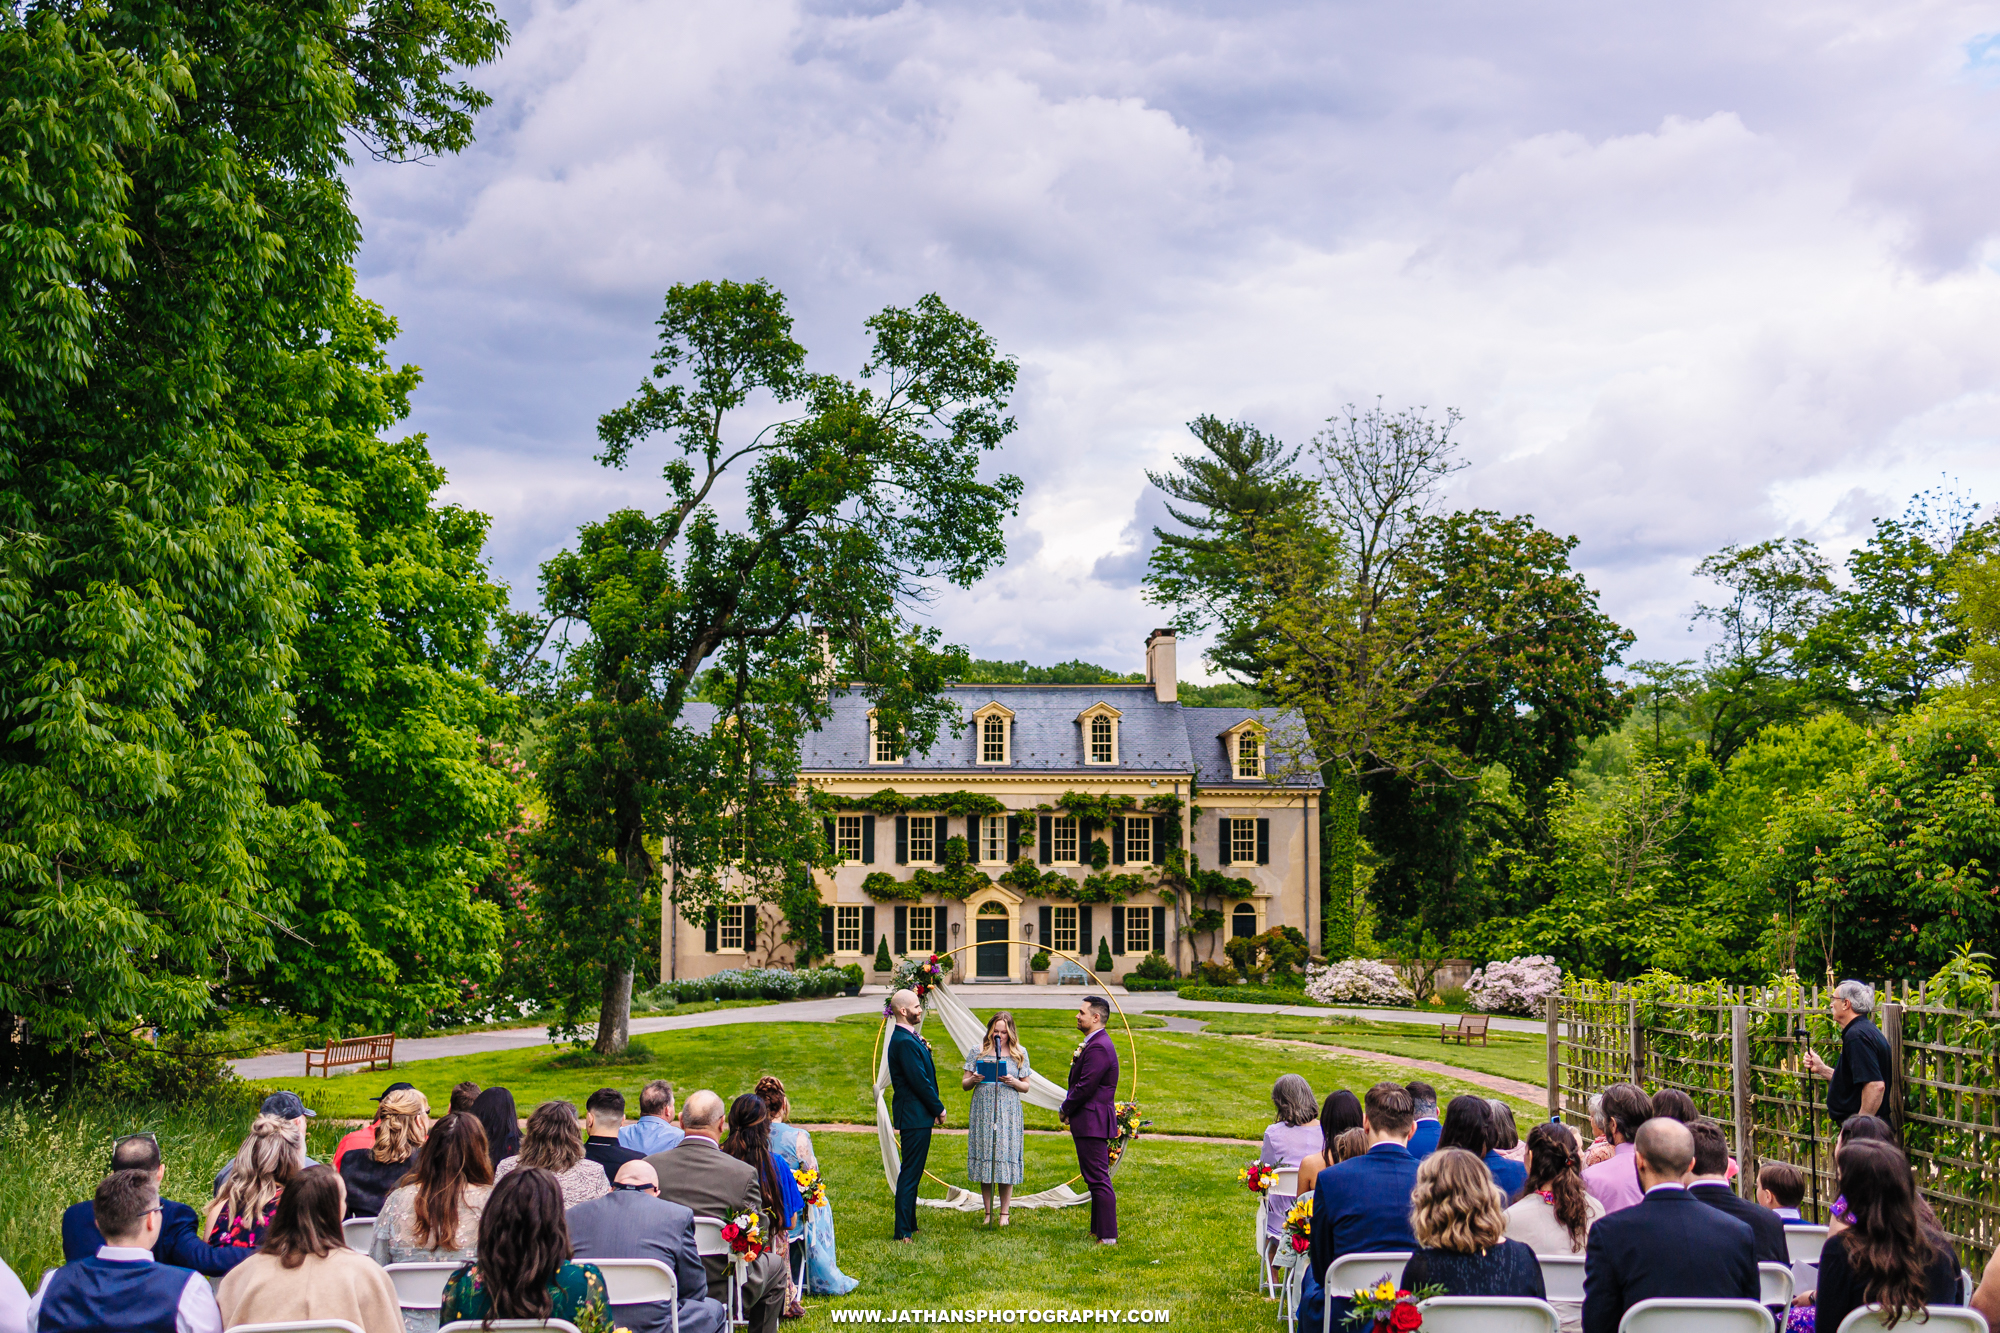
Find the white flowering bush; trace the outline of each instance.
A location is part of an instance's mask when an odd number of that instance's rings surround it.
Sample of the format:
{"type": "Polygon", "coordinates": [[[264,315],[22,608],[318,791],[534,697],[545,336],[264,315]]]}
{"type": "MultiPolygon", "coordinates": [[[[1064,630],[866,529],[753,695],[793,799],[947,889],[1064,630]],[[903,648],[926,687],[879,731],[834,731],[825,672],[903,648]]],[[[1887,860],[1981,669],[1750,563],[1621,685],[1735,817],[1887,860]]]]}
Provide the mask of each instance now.
{"type": "Polygon", "coordinates": [[[1559,990],[1561,971],[1552,956],[1521,956],[1502,962],[1493,962],[1473,972],[1465,985],[1468,998],[1475,1007],[1483,1011],[1537,1016],[1543,1013],[1545,1000],[1559,990]]]}
{"type": "Polygon", "coordinates": [[[1323,966],[1308,964],[1305,992],[1309,998],[1322,1003],[1353,1003],[1387,1005],[1407,1005],[1414,1002],[1413,995],[1391,966],[1371,960],[1349,959],[1323,966]]]}

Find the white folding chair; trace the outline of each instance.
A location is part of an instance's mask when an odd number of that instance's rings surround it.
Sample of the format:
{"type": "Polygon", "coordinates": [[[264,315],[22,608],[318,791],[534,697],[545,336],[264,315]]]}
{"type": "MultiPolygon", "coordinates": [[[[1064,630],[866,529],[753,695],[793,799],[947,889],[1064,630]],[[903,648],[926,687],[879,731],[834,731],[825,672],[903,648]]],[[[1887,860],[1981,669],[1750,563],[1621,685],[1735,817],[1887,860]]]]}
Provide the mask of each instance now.
{"type": "Polygon", "coordinates": [[[226,1333],[365,1333],[359,1326],[348,1321],[328,1319],[285,1322],[231,1325],[226,1333]]]}
{"type": "Polygon", "coordinates": [[[1442,1296],[1421,1302],[1419,1308],[1423,1314],[1422,1328],[1429,1333],[1560,1333],[1560,1316],[1553,1306],[1544,1301],[1532,1298],[1492,1297],[1456,1297],[1442,1296]]]}
{"type": "Polygon", "coordinates": [[[1772,1315],[1756,1301],[1715,1299],[1650,1299],[1639,1302],[1628,1309],[1619,1324],[1619,1333],[1772,1333],[1772,1315]]]}
{"type": "Polygon", "coordinates": [[[1827,1237],[1828,1229],[1825,1225],[1787,1223],[1784,1228],[1788,1252],[1794,1264],[1801,1262],[1817,1264],[1827,1237]]]}
{"type": "Polygon", "coordinates": [[[731,1249],[721,1234],[724,1223],[721,1219],[710,1216],[696,1215],[693,1220],[697,1252],[703,1259],[720,1255],[729,1261],[727,1288],[724,1302],[730,1328],[739,1328],[748,1326],[743,1289],[748,1267],[731,1249]]]}
{"type": "Polygon", "coordinates": [[[343,1234],[348,1247],[366,1255],[371,1250],[376,1218],[372,1217],[356,1217],[347,1219],[342,1224],[343,1234]]]}
{"type": "Polygon", "coordinates": [[[1324,1283],[1322,1328],[1333,1332],[1339,1328],[1333,1321],[1332,1303],[1336,1299],[1348,1299],[1357,1288],[1378,1285],[1385,1278],[1400,1287],[1402,1271],[1411,1256],[1411,1252],[1355,1252],[1337,1257],[1328,1263],[1323,1278],[1324,1283]]]}
{"type": "Polygon", "coordinates": [[[1759,1303],[1765,1306],[1789,1306],[1794,1294],[1794,1274],[1789,1266],[1772,1262],[1765,1262],[1758,1265],[1760,1284],[1759,1303]]]}
{"type": "Polygon", "coordinates": [[[1958,1295],[1958,1305],[1969,1307],[1973,1293],[1976,1289],[1977,1281],[1968,1269],[1961,1267],[1958,1295]]]}
{"type": "MultiPolygon", "coordinates": [[[[1931,1305],[1927,1307],[1927,1318],[1919,1317],[1897,1321],[1896,1330],[1919,1330],[1923,1333],[1988,1333],[1988,1323],[1980,1313],[1968,1307],[1931,1305]]],[[[1841,1323],[1836,1333],[1888,1333],[1889,1326],[1883,1319],[1880,1305],[1868,1305],[1852,1311],[1841,1323]]]]}
{"type": "Polygon", "coordinates": [[[495,1319],[489,1324],[476,1320],[455,1321],[442,1326],[438,1333],[477,1333],[483,1329],[510,1330],[514,1333],[580,1333],[576,1325],[568,1321],[551,1318],[546,1320],[519,1320],[495,1319]]]}
{"type": "Polygon", "coordinates": [[[673,1270],[659,1260],[587,1258],[579,1260],[599,1268],[605,1280],[608,1304],[614,1308],[637,1305],[666,1303],[672,1312],[670,1324],[671,1333],[679,1333],[677,1280],[673,1270]]]}
{"type": "Polygon", "coordinates": [[[1296,1333],[1298,1316],[1305,1278],[1310,1270],[1309,1256],[1301,1255],[1299,1262],[1293,1265],[1287,1273],[1282,1306],[1287,1333],[1296,1333]]]}
{"type": "Polygon", "coordinates": [[[1580,1255],[1559,1255],[1550,1254],[1537,1256],[1543,1279],[1547,1299],[1552,1302],[1557,1300],[1581,1302],[1584,1295],[1584,1257],[1580,1255]]]}
{"type": "Polygon", "coordinates": [[[384,1269],[394,1284],[401,1309],[436,1311],[441,1309],[445,1285],[450,1275],[464,1265],[454,1262],[407,1262],[388,1264],[384,1269]]]}
{"type": "Polygon", "coordinates": [[[1278,1240],[1269,1234],[1266,1223],[1268,1200],[1275,1196],[1291,1196],[1295,1199],[1297,1192],[1298,1170],[1294,1168],[1279,1168],[1267,1193],[1257,1197],[1257,1222],[1254,1234],[1259,1260],[1260,1293],[1274,1297],[1281,1294],[1282,1280],[1273,1276],[1272,1269],[1276,1260],[1278,1240]]]}

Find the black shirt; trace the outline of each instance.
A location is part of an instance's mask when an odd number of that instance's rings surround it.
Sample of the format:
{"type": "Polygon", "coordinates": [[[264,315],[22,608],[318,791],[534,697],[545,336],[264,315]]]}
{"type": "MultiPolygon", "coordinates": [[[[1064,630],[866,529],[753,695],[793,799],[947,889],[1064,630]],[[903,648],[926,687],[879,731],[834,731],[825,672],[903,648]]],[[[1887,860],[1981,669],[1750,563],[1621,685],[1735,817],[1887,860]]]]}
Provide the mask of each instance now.
{"type": "Polygon", "coordinates": [[[1523,1242],[1505,1239],[1482,1255],[1425,1247],[1417,1249],[1406,1263],[1401,1285],[1410,1290],[1433,1284],[1443,1285],[1447,1296],[1547,1297],[1538,1259],[1531,1248],[1523,1242]]]}
{"type": "Polygon", "coordinates": [[[1842,1053],[1830,1080],[1827,1105],[1830,1117],[1837,1125],[1861,1111],[1863,1089],[1869,1082],[1885,1083],[1885,1100],[1890,1067],[1890,1051],[1886,1039],[1867,1016],[1857,1016],[1842,1031],[1842,1053]]]}
{"type": "Polygon", "coordinates": [[[586,1158],[597,1163],[604,1170],[607,1180],[615,1180],[618,1169],[627,1162],[645,1160],[646,1155],[620,1145],[615,1136],[603,1136],[591,1135],[586,1137],[584,1150],[586,1158]]]}

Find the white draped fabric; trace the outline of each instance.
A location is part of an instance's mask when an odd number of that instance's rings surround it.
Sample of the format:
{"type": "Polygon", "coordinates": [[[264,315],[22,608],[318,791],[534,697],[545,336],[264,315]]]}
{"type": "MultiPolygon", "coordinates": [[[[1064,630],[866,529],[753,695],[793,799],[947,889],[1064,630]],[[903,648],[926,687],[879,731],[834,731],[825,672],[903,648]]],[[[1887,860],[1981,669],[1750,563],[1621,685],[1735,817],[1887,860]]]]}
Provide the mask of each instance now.
{"type": "MultiPolygon", "coordinates": [[[[984,1024],[943,985],[932,989],[926,998],[927,1013],[938,1018],[960,1054],[950,1065],[950,1073],[958,1073],[958,1063],[979,1047],[984,1035],[984,1024]]],[[[874,1084],[877,1129],[885,1176],[893,1190],[901,1167],[898,1139],[892,1125],[887,1097],[890,1080],[888,1061],[889,1042],[885,1033],[874,1084]]],[[[1028,1195],[1014,1194],[1012,1208],[1061,1207],[1090,1202],[1088,1192],[1079,1193],[1066,1184],[1028,1195]]],[[[920,1205],[978,1212],[985,1206],[978,1190],[947,1183],[947,1196],[942,1199],[919,1197],[920,1205]]],[[[1029,1103],[1052,1110],[1060,1109],[1066,1090],[1030,1068],[1030,1090],[1022,1095],[1029,1103]]],[[[941,1094],[947,1071],[940,1060],[941,1094]]],[[[934,1149],[951,1140],[934,1141],[934,1149]]]]}

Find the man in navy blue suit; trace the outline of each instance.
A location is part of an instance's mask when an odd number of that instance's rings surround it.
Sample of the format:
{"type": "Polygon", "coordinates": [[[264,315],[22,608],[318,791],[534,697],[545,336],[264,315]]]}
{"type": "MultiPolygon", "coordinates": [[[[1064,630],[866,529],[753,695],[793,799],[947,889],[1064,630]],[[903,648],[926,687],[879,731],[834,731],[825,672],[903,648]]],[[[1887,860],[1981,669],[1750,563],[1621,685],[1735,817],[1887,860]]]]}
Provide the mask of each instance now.
{"type": "Polygon", "coordinates": [[[1404,1086],[1412,1100],[1416,1127],[1408,1145],[1411,1155],[1420,1162],[1436,1150],[1441,1131],[1437,1093],[1431,1085],[1420,1081],[1414,1081],[1404,1086]]]}
{"type": "MultiPolygon", "coordinates": [[[[1405,1087],[1384,1081],[1371,1087],[1364,1098],[1363,1127],[1369,1138],[1368,1152],[1322,1171],[1315,1180],[1309,1275],[1303,1287],[1299,1322],[1302,1333],[1321,1333],[1323,1281],[1329,1262],[1345,1254],[1387,1251],[1415,1251],[1416,1243],[1408,1214],[1419,1165],[1407,1148],[1414,1129],[1412,1099],[1405,1087]]],[[[1343,1330],[1350,1303],[1343,1296],[1333,1301],[1333,1333],[1343,1330]]],[[[1400,1279],[1400,1265],[1392,1275],[1400,1279]]]]}
{"type": "MultiPolygon", "coordinates": [[[[210,1246],[200,1238],[198,1214],[189,1205],[161,1197],[158,1201],[161,1211],[159,1237],[152,1250],[158,1263],[189,1269],[206,1276],[221,1276],[256,1252],[254,1247],[210,1246]]],[[[71,1263],[94,1255],[106,1243],[94,1219],[94,1202],[88,1200],[70,1206],[63,1214],[61,1228],[65,1260],[71,1263]]],[[[151,1173],[156,1185],[163,1185],[166,1173],[157,1141],[150,1133],[122,1138],[114,1147],[110,1170],[141,1170],[151,1173]]]]}
{"type": "Polygon", "coordinates": [[[1635,1139],[1635,1163],[1643,1196],[1639,1204],[1608,1214],[1592,1226],[1585,1256],[1584,1333],[1615,1333],[1627,1309],[1643,1300],[1656,1298],[1757,1300],[1759,1290],[1755,1237],[1746,1223],[1697,1199],[1684,1185],[1694,1163],[1694,1140],[1687,1126],[1663,1116],[1640,1125],[1635,1139]]]}

